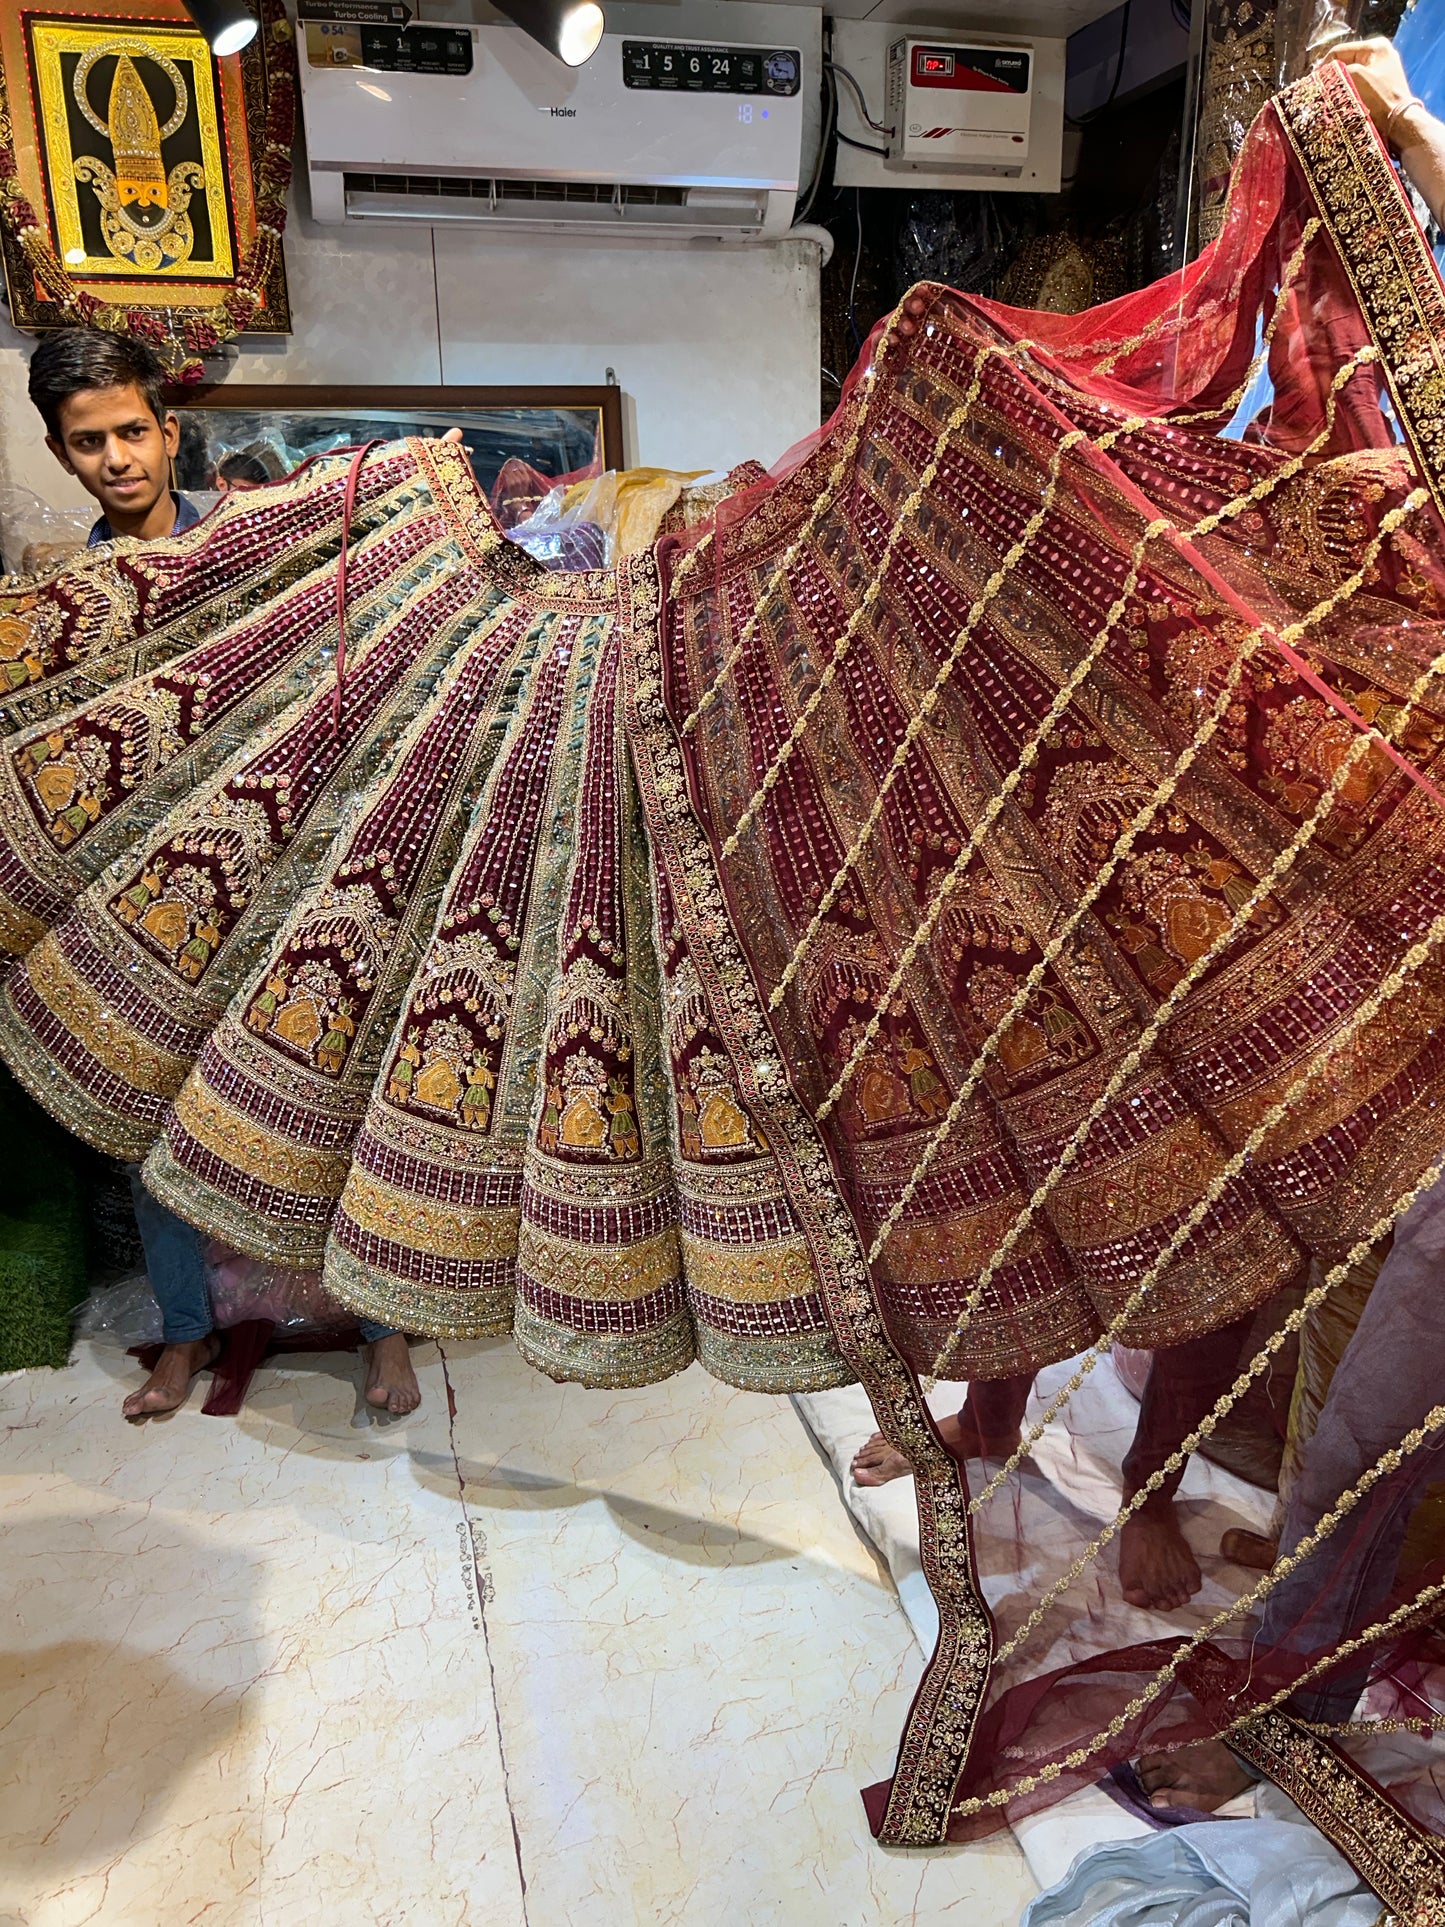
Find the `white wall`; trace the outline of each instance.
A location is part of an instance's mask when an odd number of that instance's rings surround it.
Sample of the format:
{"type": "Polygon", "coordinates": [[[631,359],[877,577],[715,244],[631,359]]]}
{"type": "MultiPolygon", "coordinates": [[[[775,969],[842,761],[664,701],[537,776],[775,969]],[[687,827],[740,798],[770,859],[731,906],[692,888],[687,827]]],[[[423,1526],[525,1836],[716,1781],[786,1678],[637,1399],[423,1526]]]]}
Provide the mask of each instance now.
{"type": "Polygon", "coordinates": [[[750,456],[769,463],[817,426],[819,345],[818,248],[806,242],[724,248],[715,244],[646,249],[601,246],[542,254],[518,240],[471,246],[454,230],[435,237],[444,380],[459,383],[601,381],[612,366],[629,405],[628,455],[635,462],[691,469],[726,468],[750,456]]]}
{"type": "MultiPolygon", "coordinates": [[[[610,365],[623,391],[628,461],[689,469],[726,468],[750,456],[769,464],[817,425],[819,341],[818,250],[806,241],[769,246],[558,244],[543,236],[496,241],[451,230],[319,226],[294,207],[284,240],[296,333],[286,340],[249,339],[224,374],[236,382],[396,384],[603,384],[610,365]]],[[[0,319],[0,543],[11,566],[18,560],[18,538],[35,539],[19,489],[79,510],[88,499],[51,460],[24,391],[29,342],[0,319]]]]}

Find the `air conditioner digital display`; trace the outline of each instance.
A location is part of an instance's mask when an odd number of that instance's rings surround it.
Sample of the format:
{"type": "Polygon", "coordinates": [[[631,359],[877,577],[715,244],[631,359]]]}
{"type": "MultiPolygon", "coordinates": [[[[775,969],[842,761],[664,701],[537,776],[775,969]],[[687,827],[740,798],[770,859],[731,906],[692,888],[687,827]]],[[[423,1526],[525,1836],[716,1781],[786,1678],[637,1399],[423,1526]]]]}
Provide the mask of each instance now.
{"type": "Polygon", "coordinates": [[[361,35],[364,65],[387,71],[465,75],[471,73],[473,64],[472,38],[467,31],[414,25],[402,30],[362,26],[361,35]]]}
{"type": "Polygon", "coordinates": [[[468,30],[415,25],[402,29],[364,24],[305,20],[304,25],[307,56],[310,66],[372,69],[376,71],[461,76],[469,75],[473,68],[473,41],[468,30]]]}
{"type": "Polygon", "coordinates": [[[624,85],[630,89],[792,97],[800,91],[802,58],[797,50],[747,49],[626,40],[622,48],[624,85]]]}

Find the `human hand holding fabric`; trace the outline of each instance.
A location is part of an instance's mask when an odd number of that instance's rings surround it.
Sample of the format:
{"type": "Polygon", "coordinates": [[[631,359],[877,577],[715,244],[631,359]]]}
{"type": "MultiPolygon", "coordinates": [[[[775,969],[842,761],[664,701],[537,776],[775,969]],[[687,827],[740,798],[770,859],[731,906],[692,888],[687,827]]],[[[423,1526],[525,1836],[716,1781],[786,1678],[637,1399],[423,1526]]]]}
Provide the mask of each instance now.
{"type": "Polygon", "coordinates": [[[1362,40],[1351,41],[1330,49],[1330,55],[1340,61],[1350,74],[1377,128],[1388,139],[1399,137],[1391,133],[1389,122],[1411,104],[1413,96],[1403,62],[1390,40],[1381,35],[1362,40]]]}
{"type": "Polygon", "coordinates": [[[1445,226],[1445,127],[1413,93],[1400,55],[1389,40],[1379,36],[1347,43],[1330,51],[1351,76],[1374,123],[1384,139],[1397,149],[1404,172],[1423,198],[1437,224],[1445,226]]]}

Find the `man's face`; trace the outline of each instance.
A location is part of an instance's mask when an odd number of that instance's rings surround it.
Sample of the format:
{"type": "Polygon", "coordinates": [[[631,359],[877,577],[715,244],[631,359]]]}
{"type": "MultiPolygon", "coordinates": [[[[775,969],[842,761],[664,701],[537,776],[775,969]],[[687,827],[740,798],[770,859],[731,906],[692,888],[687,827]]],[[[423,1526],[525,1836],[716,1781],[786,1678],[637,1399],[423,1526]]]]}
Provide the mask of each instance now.
{"type": "Polygon", "coordinates": [[[159,422],[138,387],[133,385],[87,390],[67,398],[60,406],[60,438],[46,437],[52,452],[95,498],[111,520],[135,523],[146,518],[170,488],[170,462],[178,447],[179,423],[172,413],[159,422]]]}

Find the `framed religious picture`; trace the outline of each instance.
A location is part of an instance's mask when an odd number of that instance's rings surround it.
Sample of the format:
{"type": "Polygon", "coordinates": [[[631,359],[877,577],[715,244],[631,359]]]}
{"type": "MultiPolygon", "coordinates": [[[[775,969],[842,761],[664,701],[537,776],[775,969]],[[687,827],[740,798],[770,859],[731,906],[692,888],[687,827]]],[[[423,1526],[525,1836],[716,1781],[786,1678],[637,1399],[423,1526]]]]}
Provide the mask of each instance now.
{"type": "Polygon", "coordinates": [[[181,419],[181,445],[175,466],[176,486],[197,495],[258,486],[287,474],[308,458],[337,448],[413,435],[436,436],[458,427],[481,487],[495,503],[502,491],[515,501],[520,490],[538,498],[556,480],[623,466],[621,392],[617,387],[412,387],[224,385],[174,390],[169,398],[181,419]]]}
{"type": "Polygon", "coordinates": [[[13,320],[28,331],[84,322],[148,336],[195,375],[199,358],[239,331],[289,333],[290,317],[281,247],[294,112],[294,40],[281,0],[261,0],[261,29],[242,52],[217,59],[178,0],[87,0],[65,9],[6,1],[0,7],[0,241],[13,320]]]}

